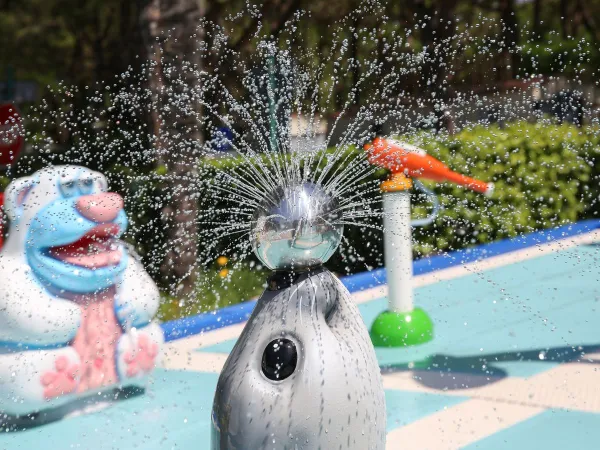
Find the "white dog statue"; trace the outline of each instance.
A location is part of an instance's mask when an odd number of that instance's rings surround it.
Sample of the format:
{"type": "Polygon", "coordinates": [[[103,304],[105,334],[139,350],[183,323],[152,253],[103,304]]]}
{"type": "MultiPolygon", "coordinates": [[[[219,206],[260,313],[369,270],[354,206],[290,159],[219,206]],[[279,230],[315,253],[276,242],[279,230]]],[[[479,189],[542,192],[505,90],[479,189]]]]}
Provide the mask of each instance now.
{"type": "Polygon", "coordinates": [[[8,237],[0,253],[0,412],[14,416],[21,416],[64,404],[72,400],[111,389],[129,386],[144,386],[147,376],[159,362],[164,339],[160,325],[151,321],[158,308],[159,294],[157,288],[138,260],[119,238],[126,229],[127,221],[121,196],[107,191],[107,180],[102,174],[78,166],[55,166],[40,171],[31,176],[13,181],[5,191],[4,206],[10,222],[8,237]]]}

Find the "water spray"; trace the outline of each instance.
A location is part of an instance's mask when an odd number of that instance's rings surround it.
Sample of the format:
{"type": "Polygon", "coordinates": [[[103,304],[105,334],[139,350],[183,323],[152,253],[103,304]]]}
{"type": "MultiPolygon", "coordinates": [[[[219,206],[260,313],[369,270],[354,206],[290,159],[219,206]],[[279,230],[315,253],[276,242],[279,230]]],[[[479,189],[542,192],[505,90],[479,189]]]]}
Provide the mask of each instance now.
{"type": "Polygon", "coordinates": [[[376,137],[372,143],[365,145],[369,161],[373,164],[383,167],[391,171],[391,177],[380,185],[383,195],[384,255],[387,278],[389,307],[387,311],[382,312],[376,319],[371,328],[371,338],[374,345],[380,347],[401,347],[421,344],[433,340],[433,322],[425,311],[414,306],[412,282],[413,272],[411,227],[416,226],[423,226],[432,222],[439,209],[439,204],[433,193],[425,188],[417,179],[422,178],[440,182],[452,182],[488,196],[493,192],[493,185],[452,171],[440,161],[427,154],[423,149],[404,143],[380,137],[376,137]],[[411,213],[410,192],[413,186],[425,192],[434,201],[434,210],[428,219],[411,222],[411,213]]]}
{"type": "Polygon", "coordinates": [[[337,202],[325,188],[316,184],[305,183],[280,188],[266,198],[255,211],[251,227],[251,244],[256,255],[273,273],[249,320],[222,370],[216,390],[212,415],[212,450],[296,449],[340,448],[383,450],[385,446],[386,420],[384,395],[380,372],[373,347],[357,307],[340,281],[323,266],[336,250],[342,238],[343,231],[337,202]]]}

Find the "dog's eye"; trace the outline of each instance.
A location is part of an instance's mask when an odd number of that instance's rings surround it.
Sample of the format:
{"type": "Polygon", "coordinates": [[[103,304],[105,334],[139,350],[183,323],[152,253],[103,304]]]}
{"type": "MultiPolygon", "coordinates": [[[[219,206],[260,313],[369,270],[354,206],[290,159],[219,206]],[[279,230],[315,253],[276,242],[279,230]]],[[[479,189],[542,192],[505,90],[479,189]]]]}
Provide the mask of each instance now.
{"type": "Polygon", "coordinates": [[[94,183],[93,179],[89,178],[85,178],[87,179],[83,179],[79,180],[79,188],[80,192],[84,195],[87,195],[92,193],[94,187],[94,183]]]}
{"type": "Polygon", "coordinates": [[[100,192],[107,192],[108,190],[108,186],[105,178],[100,178],[96,180],[96,182],[99,187],[100,192]]]}
{"type": "Polygon", "coordinates": [[[75,182],[73,181],[69,181],[59,184],[62,195],[66,198],[69,198],[75,196],[78,192],[78,190],[75,182]]]}

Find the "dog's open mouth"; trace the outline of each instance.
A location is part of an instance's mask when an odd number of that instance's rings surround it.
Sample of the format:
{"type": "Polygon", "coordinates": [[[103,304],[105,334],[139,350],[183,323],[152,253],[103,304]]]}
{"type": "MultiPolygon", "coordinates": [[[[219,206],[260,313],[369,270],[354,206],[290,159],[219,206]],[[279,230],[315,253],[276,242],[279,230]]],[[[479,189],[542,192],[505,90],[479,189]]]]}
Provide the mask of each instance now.
{"type": "Polygon", "coordinates": [[[115,224],[103,224],[95,227],[89,231],[81,238],[73,243],[62,246],[52,247],[48,249],[49,256],[69,264],[92,269],[117,265],[121,262],[122,253],[121,246],[116,238],[119,232],[119,226],[115,224]]]}

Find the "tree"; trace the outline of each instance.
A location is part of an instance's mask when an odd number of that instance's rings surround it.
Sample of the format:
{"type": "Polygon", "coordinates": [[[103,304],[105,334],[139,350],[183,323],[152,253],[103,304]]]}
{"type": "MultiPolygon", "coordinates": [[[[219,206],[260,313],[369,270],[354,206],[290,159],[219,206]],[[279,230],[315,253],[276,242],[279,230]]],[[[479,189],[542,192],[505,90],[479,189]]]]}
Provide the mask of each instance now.
{"type": "Polygon", "coordinates": [[[510,78],[514,78],[518,71],[519,60],[520,56],[516,48],[517,48],[519,41],[519,27],[515,7],[515,0],[502,0],[500,7],[501,9],[502,31],[502,37],[504,45],[504,53],[510,64],[510,70],[507,70],[507,73],[510,78]]]}
{"type": "Polygon", "coordinates": [[[542,0],[534,0],[533,9],[533,28],[534,40],[541,41],[543,32],[542,22],[541,15],[542,4],[542,0]]]}
{"type": "MultiPolygon", "coordinates": [[[[200,60],[197,45],[203,37],[197,27],[205,12],[201,0],[153,0],[146,10],[144,16],[151,42],[149,46],[150,59],[153,63],[150,72],[150,82],[156,98],[156,109],[152,115],[155,143],[156,162],[165,168],[164,186],[167,193],[166,203],[161,212],[167,238],[167,245],[161,271],[172,290],[180,296],[190,296],[194,291],[197,274],[198,240],[198,201],[193,192],[196,185],[198,149],[203,137],[196,116],[180,114],[169,103],[174,101],[174,95],[199,83],[198,75],[200,60]]],[[[191,105],[198,111],[199,105],[191,105]]]]}

